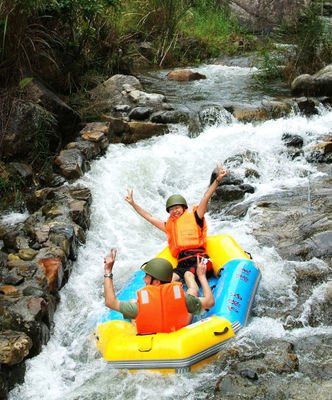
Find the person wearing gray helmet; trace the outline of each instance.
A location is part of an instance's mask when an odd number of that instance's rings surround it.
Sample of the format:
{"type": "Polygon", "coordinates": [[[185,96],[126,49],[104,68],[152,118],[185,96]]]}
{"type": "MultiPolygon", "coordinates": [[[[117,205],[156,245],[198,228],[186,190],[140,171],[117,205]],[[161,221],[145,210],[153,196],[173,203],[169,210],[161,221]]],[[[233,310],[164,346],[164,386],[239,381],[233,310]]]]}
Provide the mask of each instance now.
{"type": "Polygon", "coordinates": [[[185,293],[180,282],[172,282],[173,268],[171,264],[168,260],[161,258],[155,258],[142,265],[141,268],[145,274],[144,278],[145,286],[137,292],[137,301],[122,301],[118,300],[114,290],[113,281],[113,268],[117,253],[116,249],[111,249],[109,255],[104,258],[104,283],[105,305],[113,310],[121,312],[125,318],[131,319],[135,319],[137,332],[139,334],[150,334],[162,332],[165,333],[175,331],[187,325],[191,321],[192,315],[199,314],[204,310],[210,308],[214,305],[214,298],[206,277],[206,267],[204,262],[197,256],[197,275],[203,291],[203,297],[197,297],[185,293]]]}
{"type": "Polygon", "coordinates": [[[157,228],[166,233],[169,247],[172,255],[177,259],[177,266],[173,275],[173,280],[180,280],[185,282],[189,293],[197,296],[199,289],[195,277],[197,264],[196,259],[197,255],[204,257],[207,267],[208,272],[212,270],[212,263],[206,253],[206,248],[207,226],[204,216],[206,212],[209,200],[228,171],[221,166],[217,166],[215,173],[216,176],[203,196],[198,205],[189,210],[186,199],[181,194],[175,194],[169,197],[166,202],[166,210],[169,214],[169,219],[165,222],[153,216],[134,201],[133,190],[129,190],[125,199],[134,209],[137,213],[157,228]]]}

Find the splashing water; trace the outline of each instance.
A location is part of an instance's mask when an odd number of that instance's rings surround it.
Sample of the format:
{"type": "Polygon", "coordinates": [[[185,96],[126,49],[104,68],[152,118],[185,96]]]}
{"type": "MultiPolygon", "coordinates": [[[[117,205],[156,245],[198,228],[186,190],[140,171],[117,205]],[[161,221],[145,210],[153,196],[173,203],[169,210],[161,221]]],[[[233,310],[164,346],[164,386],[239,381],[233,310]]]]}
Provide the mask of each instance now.
{"type": "MultiPolygon", "coordinates": [[[[67,285],[61,290],[61,301],[56,313],[54,334],[40,355],[28,361],[25,383],[10,392],[10,400],[64,400],[148,399],[152,398],[171,399],[202,399],[212,392],[213,383],[216,379],[212,363],[196,374],[182,375],[162,375],[142,372],[135,374],[110,369],[95,349],[92,333],[100,315],[104,312],[103,285],[103,258],[111,247],[118,248],[118,257],[114,271],[116,289],[121,288],[132,273],[144,262],[160,251],[167,244],[164,235],[137,215],[124,199],[128,189],[133,189],[135,200],[154,215],[166,220],[165,199],[173,193],[181,193],[191,205],[197,203],[209,184],[210,174],[218,162],[223,163],[225,159],[248,150],[260,154],[256,167],[261,176],[255,183],[255,194],[247,195],[256,197],[288,188],[307,185],[306,172],[310,172],[312,181],[318,174],[314,166],[303,159],[295,163],[286,158],[282,153],[284,147],[281,138],[284,132],[303,136],[304,142],[327,133],[332,125],[332,111],[326,111],[310,119],[298,116],[269,121],[256,125],[235,122],[226,126],[210,127],[194,138],[189,138],[184,127],[174,128],[172,133],[140,142],[130,146],[110,145],[105,156],[93,164],[91,170],[79,182],[91,188],[93,198],[91,224],[85,245],[80,248],[78,257],[67,285]]],[[[233,236],[245,250],[249,251],[262,270],[261,288],[270,291],[271,296],[283,287],[290,285],[292,277],[284,270],[283,262],[273,248],[261,248],[251,234],[252,224],[249,213],[244,219],[228,221],[207,214],[209,234],[227,233],[233,236]]],[[[241,332],[239,336],[270,336],[272,330],[275,336],[281,337],[286,334],[280,322],[271,319],[255,317],[241,332]]],[[[239,166],[233,166],[235,174],[250,165],[250,161],[239,166]]]]}

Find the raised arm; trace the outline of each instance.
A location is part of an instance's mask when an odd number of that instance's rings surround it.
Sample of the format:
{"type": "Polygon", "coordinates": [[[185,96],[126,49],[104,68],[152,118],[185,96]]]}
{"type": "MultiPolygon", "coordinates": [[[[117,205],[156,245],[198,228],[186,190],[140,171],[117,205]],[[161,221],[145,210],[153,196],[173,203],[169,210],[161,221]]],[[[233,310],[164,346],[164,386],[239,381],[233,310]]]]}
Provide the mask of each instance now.
{"type": "Polygon", "coordinates": [[[117,252],[116,249],[111,249],[109,255],[104,258],[104,285],[105,305],[108,307],[116,311],[120,311],[120,302],[117,298],[114,290],[112,272],[117,252]]]}
{"type": "Polygon", "coordinates": [[[221,166],[217,166],[216,173],[216,177],[207,190],[204,194],[198,206],[197,211],[199,218],[203,219],[204,216],[207,209],[208,203],[211,197],[217,188],[221,181],[228,173],[228,171],[221,166]]]}
{"type": "Polygon", "coordinates": [[[153,216],[134,201],[133,194],[133,189],[129,190],[128,189],[128,193],[125,199],[134,209],[136,212],[150,223],[159,229],[164,232],[166,232],[165,223],[162,221],[153,216]]]}
{"type": "Polygon", "coordinates": [[[208,309],[212,307],[214,305],[215,301],[210,287],[206,277],[206,265],[204,262],[204,258],[199,258],[201,257],[197,256],[197,266],[196,273],[203,291],[203,297],[199,297],[203,309],[208,309]]]}

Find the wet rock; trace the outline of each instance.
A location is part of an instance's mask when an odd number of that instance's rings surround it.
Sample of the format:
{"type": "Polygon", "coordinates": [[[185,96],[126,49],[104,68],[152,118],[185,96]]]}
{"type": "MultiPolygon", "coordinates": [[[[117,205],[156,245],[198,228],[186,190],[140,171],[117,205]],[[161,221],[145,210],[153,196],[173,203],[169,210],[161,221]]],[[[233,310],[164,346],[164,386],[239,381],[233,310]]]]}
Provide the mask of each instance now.
{"type": "Polygon", "coordinates": [[[30,350],[32,346],[32,342],[30,338],[25,334],[21,332],[9,331],[2,331],[0,334],[0,364],[12,365],[20,363],[28,355],[30,350]]]}
{"type": "Polygon", "coordinates": [[[199,112],[199,119],[202,127],[213,126],[217,126],[223,124],[229,124],[233,121],[233,117],[231,113],[224,108],[219,105],[215,105],[207,105],[202,107],[199,112]]]}
{"type": "Polygon", "coordinates": [[[232,114],[235,119],[239,121],[245,122],[262,121],[269,119],[269,113],[268,111],[258,107],[248,107],[232,105],[233,106],[225,106],[225,109],[232,114]]]}
{"type": "Polygon", "coordinates": [[[246,378],[250,379],[251,380],[258,380],[258,376],[256,372],[252,370],[248,369],[244,369],[240,371],[240,376],[246,378]]]}
{"type": "Polygon", "coordinates": [[[151,107],[136,107],[132,109],[128,116],[132,120],[137,120],[141,121],[149,119],[150,116],[153,112],[153,108],[151,107]]]}
{"type": "Polygon", "coordinates": [[[168,126],[165,124],[159,124],[150,122],[138,121],[132,121],[127,123],[128,131],[122,132],[121,137],[119,134],[117,137],[113,136],[114,137],[110,140],[114,143],[119,143],[119,142],[127,144],[135,143],[135,142],[155,136],[162,135],[168,132],[168,126]]]}
{"type": "Polygon", "coordinates": [[[303,114],[307,116],[315,115],[318,114],[318,108],[320,104],[320,102],[318,99],[303,97],[302,98],[296,99],[296,105],[299,111],[303,114]]]}
{"type": "Polygon", "coordinates": [[[299,76],[294,79],[291,85],[291,89],[293,94],[297,95],[310,96],[332,96],[332,64],[325,67],[313,75],[305,74],[299,76]]]}
{"type": "Polygon", "coordinates": [[[162,107],[163,103],[167,101],[165,96],[161,94],[149,93],[144,92],[140,90],[131,90],[129,91],[128,92],[128,97],[131,102],[138,105],[140,107],[154,107],[152,108],[162,107]]]}
{"type": "Polygon", "coordinates": [[[9,120],[7,121],[6,132],[2,139],[1,146],[2,156],[9,160],[18,159],[22,159],[26,160],[33,159],[35,150],[35,145],[38,141],[43,129],[47,129],[48,133],[56,140],[58,140],[58,135],[55,130],[54,126],[45,121],[46,110],[38,104],[21,100],[17,100],[13,102],[9,120]]]}
{"type": "Polygon", "coordinates": [[[271,101],[263,100],[262,103],[262,108],[267,111],[268,114],[270,119],[280,118],[284,117],[290,114],[292,110],[292,106],[291,102],[283,101],[271,101]]]}
{"type": "Polygon", "coordinates": [[[133,90],[137,89],[142,91],[142,86],[140,82],[136,77],[129,75],[124,75],[118,74],[113,76],[99,85],[95,88],[90,91],[91,99],[93,104],[88,111],[92,112],[98,115],[113,110],[113,107],[120,105],[130,105],[130,100],[128,99],[126,90],[123,89],[125,85],[130,86],[133,90]]]}
{"type": "Polygon", "coordinates": [[[21,294],[17,288],[17,287],[10,285],[4,285],[0,286],[0,294],[2,294],[6,296],[17,297],[21,294]]]}
{"type": "Polygon", "coordinates": [[[22,292],[23,295],[26,296],[42,297],[46,295],[45,291],[37,287],[29,286],[28,286],[24,288],[22,292]]]}
{"type": "Polygon", "coordinates": [[[64,274],[63,265],[60,258],[54,258],[43,258],[38,261],[38,265],[44,272],[48,282],[49,289],[51,293],[56,293],[61,287],[63,282],[63,278],[64,274]]]}
{"type": "Polygon", "coordinates": [[[78,149],[66,149],[61,151],[59,155],[54,159],[54,163],[59,169],[62,175],[68,179],[73,180],[80,178],[87,169],[87,165],[84,161],[82,154],[78,149]]]}
{"type": "Polygon", "coordinates": [[[282,140],[288,148],[289,147],[302,148],[303,146],[303,139],[302,137],[298,135],[294,135],[286,133],[282,135],[282,140]]]}
{"type": "Polygon", "coordinates": [[[232,185],[227,185],[225,184],[224,186],[218,187],[213,198],[217,200],[228,201],[230,201],[239,200],[243,198],[246,193],[252,193],[254,192],[254,188],[250,185],[238,185],[240,186],[232,185]]]}
{"type": "Polygon", "coordinates": [[[25,261],[29,261],[33,260],[38,253],[39,252],[30,248],[23,248],[25,249],[20,249],[18,255],[20,259],[25,261]]]}
{"type": "Polygon", "coordinates": [[[170,71],[167,75],[167,80],[184,81],[191,81],[196,80],[207,79],[206,75],[196,72],[189,70],[177,70],[173,71],[170,71]]]}
{"type": "Polygon", "coordinates": [[[129,127],[128,122],[119,118],[108,118],[110,125],[111,140],[113,141],[112,136],[119,137],[120,137],[124,134],[129,132],[129,127]]]}
{"type": "Polygon", "coordinates": [[[272,340],[268,340],[258,343],[253,343],[249,338],[235,346],[221,352],[219,358],[221,374],[217,382],[214,393],[214,399],[237,399],[241,398],[252,399],[266,398],[273,399],[287,398],[285,387],[285,397],[280,392],[280,381],[287,376],[289,380],[299,368],[299,360],[293,344],[286,341],[272,340]]]}
{"type": "Polygon", "coordinates": [[[318,163],[322,163],[331,164],[332,162],[332,140],[330,139],[331,140],[321,142],[310,147],[307,152],[306,157],[306,158],[309,162],[318,163]]]}
{"type": "Polygon", "coordinates": [[[247,178],[254,178],[258,179],[260,178],[260,174],[256,169],[252,168],[247,168],[246,167],[244,176],[247,178]]]}
{"type": "Polygon", "coordinates": [[[184,112],[172,110],[173,111],[159,111],[152,114],[150,118],[151,122],[164,124],[189,123],[189,114],[184,112]]]}

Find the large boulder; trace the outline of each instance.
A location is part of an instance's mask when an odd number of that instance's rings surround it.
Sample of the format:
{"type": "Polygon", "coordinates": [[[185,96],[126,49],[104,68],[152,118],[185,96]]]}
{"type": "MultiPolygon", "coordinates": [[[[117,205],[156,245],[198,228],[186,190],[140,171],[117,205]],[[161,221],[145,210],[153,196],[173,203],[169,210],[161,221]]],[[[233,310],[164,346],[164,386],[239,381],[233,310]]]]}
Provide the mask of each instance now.
{"type": "Polygon", "coordinates": [[[233,15],[235,15],[246,28],[254,32],[268,32],[278,25],[282,22],[291,22],[297,18],[299,11],[311,2],[308,0],[299,0],[297,1],[281,0],[234,0],[229,2],[230,9],[233,15]]]}
{"type": "Polygon", "coordinates": [[[292,94],[296,95],[305,96],[332,96],[332,64],[330,64],[313,75],[303,74],[299,76],[294,79],[291,85],[292,94]]]}
{"type": "Polygon", "coordinates": [[[57,131],[60,136],[63,143],[67,143],[76,137],[80,122],[80,116],[58,96],[46,87],[40,81],[33,80],[26,88],[28,98],[35,103],[40,105],[54,116],[57,122],[57,131]]]}
{"type": "Polygon", "coordinates": [[[29,101],[29,102],[17,99],[12,102],[12,110],[4,131],[1,146],[1,156],[5,159],[9,160],[19,158],[26,160],[33,158],[38,146],[40,147],[43,143],[47,151],[50,149],[50,143],[42,140],[46,130],[50,136],[50,142],[52,142],[52,138],[57,141],[57,135],[55,127],[46,117],[51,115],[40,105],[29,101]]]}

